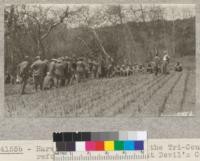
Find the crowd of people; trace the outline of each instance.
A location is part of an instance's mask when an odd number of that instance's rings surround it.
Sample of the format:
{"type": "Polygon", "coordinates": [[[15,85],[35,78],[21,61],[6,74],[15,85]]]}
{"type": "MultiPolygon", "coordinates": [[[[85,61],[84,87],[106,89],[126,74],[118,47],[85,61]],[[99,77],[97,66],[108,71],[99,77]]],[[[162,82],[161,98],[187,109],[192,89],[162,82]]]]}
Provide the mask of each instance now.
{"type": "MultiPolygon", "coordinates": [[[[153,60],[146,65],[142,64],[126,65],[124,64],[120,65],[116,65],[112,62],[106,63],[103,61],[99,62],[94,59],[87,59],[83,57],[75,58],[77,57],[72,57],[65,56],[57,58],[52,58],[51,60],[43,59],[42,60],[40,56],[36,56],[33,62],[30,61],[30,57],[26,56],[22,62],[17,66],[17,70],[16,79],[6,72],[5,83],[14,83],[14,82],[22,84],[21,90],[21,94],[25,94],[25,88],[28,83],[32,83],[36,92],[39,86],[39,90],[46,90],[50,89],[54,87],[59,87],[72,84],[75,82],[81,82],[89,79],[102,78],[109,78],[117,76],[129,76],[135,73],[140,72],[154,73],[157,77],[158,73],[169,74],[168,66],[170,58],[166,51],[162,60],[157,53],[153,60]]],[[[175,67],[175,71],[182,72],[182,66],[178,61],[175,67]]]]}

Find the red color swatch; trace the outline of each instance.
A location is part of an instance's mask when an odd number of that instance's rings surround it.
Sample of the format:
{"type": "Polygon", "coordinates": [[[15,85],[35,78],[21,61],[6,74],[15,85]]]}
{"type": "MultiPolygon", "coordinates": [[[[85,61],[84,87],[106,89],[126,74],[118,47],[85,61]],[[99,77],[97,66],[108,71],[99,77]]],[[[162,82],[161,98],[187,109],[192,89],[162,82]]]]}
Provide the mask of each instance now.
{"type": "Polygon", "coordinates": [[[102,141],[96,141],[96,151],[104,151],[104,142],[102,141]]]}

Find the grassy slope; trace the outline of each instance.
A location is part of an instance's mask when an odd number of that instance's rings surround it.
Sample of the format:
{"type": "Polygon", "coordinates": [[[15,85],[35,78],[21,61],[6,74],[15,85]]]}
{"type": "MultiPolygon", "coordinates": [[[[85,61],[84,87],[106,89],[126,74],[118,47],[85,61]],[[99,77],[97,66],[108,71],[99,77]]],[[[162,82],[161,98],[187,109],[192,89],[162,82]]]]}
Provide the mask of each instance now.
{"type": "Polygon", "coordinates": [[[194,110],[194,104],[195,100],[194,98],[195,80],[190,78],[195,78],[194,67],[194,57],[187,57],[178,59],[183,65],[184,69],[183,73],[177,73],[171,72],[171,74],[167,76],[160,75],[157,78],[149,74],[138,74],[134,76],[99,80],[92,80],[82,83],[58,89],[54,89],[49,91],[44,91],[35,93],[32,88],[32,86],[28,86],[27,90],[29,94],[22,96],[18,94],[20,87],[19,85],[15,86],[5,86],[6,90],[5,107],[7,116],[26,117],[28,116],[33,117],[67,117],[65,116],[72,117],[80,116],[84,117],[101,116],[136,116],[159,116],[161,111],[167,114],[170,114],[178,112],[194,110]],[[189,73],[188,80],[185,81],[188,73],[189,73]],[[173,105],[176,105],[176,109],[173,109],[173,105]]]}

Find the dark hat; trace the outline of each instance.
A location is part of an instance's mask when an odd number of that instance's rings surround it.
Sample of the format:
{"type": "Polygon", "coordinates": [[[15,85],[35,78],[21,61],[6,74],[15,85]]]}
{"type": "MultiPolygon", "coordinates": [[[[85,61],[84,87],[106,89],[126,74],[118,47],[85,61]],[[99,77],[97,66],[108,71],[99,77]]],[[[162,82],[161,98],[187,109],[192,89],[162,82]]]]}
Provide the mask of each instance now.
{"type": "Polygon", "coordinates": [[[79,57],[78,60],[84,60],[84,58],[83,57],[79,57]]]}

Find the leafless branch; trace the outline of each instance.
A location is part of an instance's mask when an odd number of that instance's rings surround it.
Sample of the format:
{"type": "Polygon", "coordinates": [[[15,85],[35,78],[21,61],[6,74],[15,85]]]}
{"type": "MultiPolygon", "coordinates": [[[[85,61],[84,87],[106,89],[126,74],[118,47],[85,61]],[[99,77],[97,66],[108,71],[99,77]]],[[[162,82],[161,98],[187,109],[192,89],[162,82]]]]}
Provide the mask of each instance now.
{"type": "Polygon", "coordinates": [[[68,6],[62,16],[60,16],[60,21],[55,23],[48,28],[47,32],[43,35],[41,36],[41,40],[45,39],[49,34],[52,30],[60,24],[63,23],[64,19],[68,17],[69,15],[69,8],[68,6]]]}

